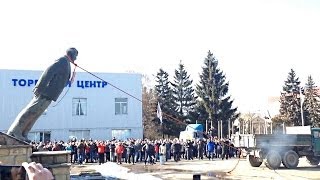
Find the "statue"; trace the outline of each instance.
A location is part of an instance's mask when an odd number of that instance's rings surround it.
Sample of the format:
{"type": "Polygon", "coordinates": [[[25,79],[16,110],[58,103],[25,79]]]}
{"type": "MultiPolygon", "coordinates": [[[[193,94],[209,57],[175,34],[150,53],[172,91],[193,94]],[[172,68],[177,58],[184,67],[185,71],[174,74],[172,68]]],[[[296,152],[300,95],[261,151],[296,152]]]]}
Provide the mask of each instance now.
{"type": "MultiPolygon", "coordinates": [[[[21,140],[25,141],[29,141],[27,137],[29,132],[37,120],[41,115],[48,107],[52,101],[56,101],[66,85],[67,85],[71,75],[71,68],[70,63],[74,63],[78,55],[78,51],[74,48],[70,48],[66,51],[66,55],[58,59],[43,72],[40,78],[35,86],[33,90],[34,96],[27,106],[20,112],[8,130],[7,134],[15,137],[21,140]]],[[[71,78],[73,79],[74,74],[71,78]]]]}

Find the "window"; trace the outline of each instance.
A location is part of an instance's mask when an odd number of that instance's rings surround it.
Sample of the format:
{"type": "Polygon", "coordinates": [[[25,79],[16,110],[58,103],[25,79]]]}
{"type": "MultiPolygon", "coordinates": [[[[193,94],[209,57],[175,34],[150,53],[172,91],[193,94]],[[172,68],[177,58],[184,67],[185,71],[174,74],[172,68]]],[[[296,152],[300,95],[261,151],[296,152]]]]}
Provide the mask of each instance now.
{"type": "Polygon", "coordinates": [[[74,116],[83,116],[87,115],[87,99],[85,98],[73,98],[72,111],[74,116]]]}
{"type": "Polygon", "coordinates": [[[128,104],[128,99],[126,98],[115,98],[115,114],[118,115],[124,114],[128,114],[128,108],[127,110],[128,104]]]}
{"type": "Polygon", "coordinates": [[[125,140],[131,137],[131,130],[129,129],[124,129],[118,130],[120,129],[115,129],[113,130],[112,131],[112,137],[116,137],[114,138],[121,140],[125,140]]]}
{"type": "Polygon", "coordinates": [[[30,141],[41,142],[45,142],[50,141],[51,137],[51,132],[30,132],[28,135],[28,139],[32,140],[30,141]]]}
{"type": "Polygon", "coordinates": [[[69,138],[72,137],[76,138],[77,140],[82,139],[89,139],[90,137],[90,130],[70,130],[69,133],[69,138]]]}

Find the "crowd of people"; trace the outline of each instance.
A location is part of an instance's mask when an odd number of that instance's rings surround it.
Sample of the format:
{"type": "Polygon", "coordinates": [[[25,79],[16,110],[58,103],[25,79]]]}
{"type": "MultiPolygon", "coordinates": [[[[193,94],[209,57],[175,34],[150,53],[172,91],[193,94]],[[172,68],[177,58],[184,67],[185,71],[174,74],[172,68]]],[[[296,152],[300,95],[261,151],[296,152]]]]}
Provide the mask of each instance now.
{"type": "Polygon", "coordinates": [[[125,163],[134,164],[136,163],[153,164],[161,160],[166,161],[170,160],[179,161],[182,159],[191,160],[197,159],[202,160],[205,158],[212,160],[216,158],[227,159],[233,157],[237,157],[240,153],[232,144],[229,139],[219,139],[213,138],[182,141],[178,139],[160,139],[156,140],[142,139],[136,139],[118,140],[114,138],[106,141],[87,139],[89,140],[81,139],[79,140],[73,139],[67,142],[60,141],[48,142],[31,142],[33,151],[69,151],[71,155],[70,163],[76,164],[91,163],[97,163],[102,164],[106,162],[115,162],[119,164],[125,163]]]}

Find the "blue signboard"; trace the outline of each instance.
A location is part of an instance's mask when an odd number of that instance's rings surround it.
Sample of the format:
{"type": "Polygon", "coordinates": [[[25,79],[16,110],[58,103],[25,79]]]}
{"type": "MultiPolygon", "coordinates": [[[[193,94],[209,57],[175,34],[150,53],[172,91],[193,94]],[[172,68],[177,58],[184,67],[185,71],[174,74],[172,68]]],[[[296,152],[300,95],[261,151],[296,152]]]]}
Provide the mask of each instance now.
{"type": "MultiPolygon", "coordinates": [[[[86,81],[80,80],[79,80],[75,82],[77,83],[73,83],[77,86],[75,87],[84,88],[104,88],[108,83],[104,81],[92,81],[84,80],[86,81]]],[[[36,79],[12,79],[13,86],[28,87],[35,86],[38,80],[36,79]]],[[[65,85],[70,87],[72,86],[70,80],[67,85],[65,85]]]]}

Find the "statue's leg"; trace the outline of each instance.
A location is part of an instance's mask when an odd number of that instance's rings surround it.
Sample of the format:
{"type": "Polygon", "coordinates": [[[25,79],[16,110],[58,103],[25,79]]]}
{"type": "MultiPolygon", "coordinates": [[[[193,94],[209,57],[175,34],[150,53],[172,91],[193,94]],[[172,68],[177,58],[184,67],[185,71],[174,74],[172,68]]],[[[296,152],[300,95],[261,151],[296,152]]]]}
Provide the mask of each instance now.
{"type": "Polygon", "coordinates": [[[22,132],[22,134],[26,139],[28,135],[28,134],[32,128],[36,121],[43,113],[48,107],[52,101],[53,100],[49,100],[45,98],[39,98],[38,102],[35,108],[35,110],[38,109],[40,110],[38,111],[42,113],[36,113],[35,115],[35,119],[33,121],[29,121],[29,122],[25,127],[22,132]]]}
{"type": "Polygon", "coordinates": [[[32,127],[36,121],[51,103],[51,100],[47,100],[47,99],[40,96],[39,97],[35,96],[25,108],[20,112],[11,126],[8,131],[7,134],[14,136],[19,139],[23,140],[27,140],[27,136],[32,127]]]}

